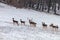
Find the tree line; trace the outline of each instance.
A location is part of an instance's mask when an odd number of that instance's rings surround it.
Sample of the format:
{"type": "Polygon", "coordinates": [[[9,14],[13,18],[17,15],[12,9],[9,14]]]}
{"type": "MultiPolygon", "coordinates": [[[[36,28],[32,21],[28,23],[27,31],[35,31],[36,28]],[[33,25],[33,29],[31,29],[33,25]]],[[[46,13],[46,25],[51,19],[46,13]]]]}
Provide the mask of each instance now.
{"type": "Polygon", "coordinates": [[[59,10],[60,8],[60,0],[0,0],[0,2],[7,3],[5,4],[12,5],[18,7],[24,8],[22,7],[26,8],[30,8],[35,10],[39,10],[43,12],[43,11],[47,10],[48,14],[51,10],[55,13],[53,14],[57,14],[56,11],[57,10],[59,10]]]}

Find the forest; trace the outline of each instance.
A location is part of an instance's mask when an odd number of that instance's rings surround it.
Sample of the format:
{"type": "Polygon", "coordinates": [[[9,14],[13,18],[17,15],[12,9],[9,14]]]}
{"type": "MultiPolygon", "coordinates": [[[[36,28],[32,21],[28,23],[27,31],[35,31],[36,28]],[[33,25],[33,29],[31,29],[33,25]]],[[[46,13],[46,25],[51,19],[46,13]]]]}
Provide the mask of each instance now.
{"type": "Polygon", "coordinates": [[[15,6],[17,8],[27,8],[37,10],[44,12],[46,9],[48,13],[51,11],[53,11],[55,13],[53,14],[60,15],[56,13],[57,12],[55,11],[60,9],[60,0],[0,0],[0,2],[10,5],[15,6]]]}

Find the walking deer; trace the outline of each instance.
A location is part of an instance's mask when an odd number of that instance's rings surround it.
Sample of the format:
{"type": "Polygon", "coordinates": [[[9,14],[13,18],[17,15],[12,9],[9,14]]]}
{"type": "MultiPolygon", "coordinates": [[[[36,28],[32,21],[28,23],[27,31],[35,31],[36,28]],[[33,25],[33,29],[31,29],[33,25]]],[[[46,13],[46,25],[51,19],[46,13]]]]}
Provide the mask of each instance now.
{"type": "Polygon", "coordinates": [[[21,24],[24,24],[25,26],[25,21],[22,21],[22,19],[20,19],[21,24]]]}
{"type": "Polygon", "coordinates": [[[36,23],[31,20],[29,20],[30,25],[31,27],[31,24],[35,26],[36,28],[36,24],[38,23],[36,23]]]}
{"type": "Polygon", "coordinates": [[[50,27],[57,29],[59,28],[57,24],[56,26],[52,24],[51,23],[50,27]]]}
{"type": "Polygon", "coordinates": [[[20,25],[17,23],[19,22],[13,19],[15,18],[12,18],[13,22],[13,24],[15,24],[20,25]]]}

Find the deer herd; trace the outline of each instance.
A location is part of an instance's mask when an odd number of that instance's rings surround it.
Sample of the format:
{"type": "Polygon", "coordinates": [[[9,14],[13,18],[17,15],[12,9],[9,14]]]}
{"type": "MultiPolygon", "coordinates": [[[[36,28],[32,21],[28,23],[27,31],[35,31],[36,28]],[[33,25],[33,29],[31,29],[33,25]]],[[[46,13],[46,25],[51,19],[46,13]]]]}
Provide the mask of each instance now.
{"type": "MultiPolygon", "coordinates": [[[[36,26],[38,24],[30,19],[29,20],[30,27],[32,24],[35,28],[36,26]]],[[[58,25],[54,25],[53,23],[49,25],[50,27],[54,29],[58,29],[59,28],[58,25]]],[[[43,28],[47,28],[49,26],[44,22],[42,22],[42,24],[43,28]]],[[[13,18],[12,17],[13,24],[15,24],[19,25],[18,21],[17,21],[13,18]]],[[[21,19],[20,20],[21,25],[24,24],[24,26],[26,22],[21,19]]]]}

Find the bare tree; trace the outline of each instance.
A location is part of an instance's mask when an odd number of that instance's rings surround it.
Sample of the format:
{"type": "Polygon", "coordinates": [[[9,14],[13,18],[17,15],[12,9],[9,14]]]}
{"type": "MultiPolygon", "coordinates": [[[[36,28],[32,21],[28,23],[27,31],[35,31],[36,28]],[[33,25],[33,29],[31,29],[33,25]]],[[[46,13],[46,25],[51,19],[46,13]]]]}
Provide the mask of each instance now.
{"type": "Polygon", "coordinates": [[[49,0],[48,3],[48,11],[47,12],[49,13],[51,5],[51,0],[49,0]]]}

